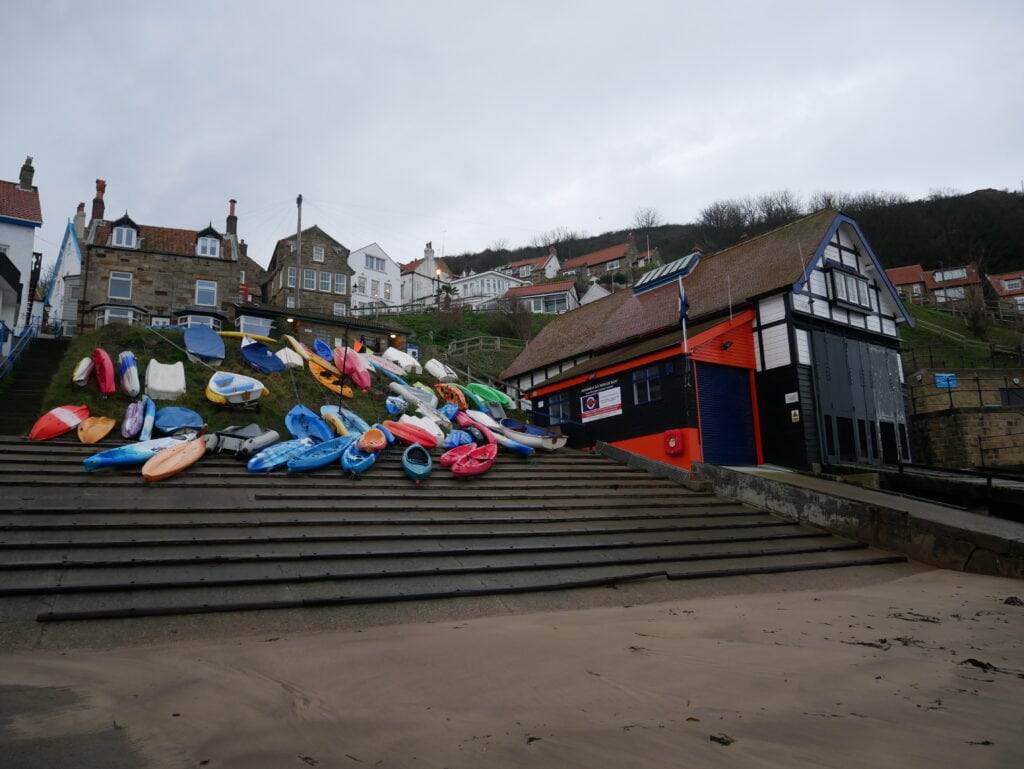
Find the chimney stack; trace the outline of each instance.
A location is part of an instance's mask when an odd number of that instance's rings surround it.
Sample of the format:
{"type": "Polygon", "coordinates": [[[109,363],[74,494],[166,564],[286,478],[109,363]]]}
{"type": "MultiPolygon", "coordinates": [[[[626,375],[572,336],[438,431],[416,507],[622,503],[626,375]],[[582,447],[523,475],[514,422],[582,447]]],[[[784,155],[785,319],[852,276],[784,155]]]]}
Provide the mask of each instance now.
{"type": "Polygon", "coordinates": [[[19,187],[23,190],[32,191],[36,189],[33,185],[34,169],[32,164],[33,158],[28,155],[20,171],[19,187]]]}
{"type": "Polygon", "coordinates": [[[103,200],[103,196],[105,192],[106,184],[105,180],[96,179],[96,195],[92,202],[92,220],[102,220],[105,212],[105,204],[103,200]]]}
{"type": "Polygon", "coordinates": [[[229,214],[226,220],[226,233],[233,235],[237,235],[237,217],[235,213],[235,209],[237,201],[234,198],[229,201],[230,206],[229,210],[229,214]]]}
{"type": "Polygon", "coordinates": [[[85,225],[85,202],[80,202],[77,207],[76,213],[73,220],[73,224],[77,239],[84,239],[85,225]]]}

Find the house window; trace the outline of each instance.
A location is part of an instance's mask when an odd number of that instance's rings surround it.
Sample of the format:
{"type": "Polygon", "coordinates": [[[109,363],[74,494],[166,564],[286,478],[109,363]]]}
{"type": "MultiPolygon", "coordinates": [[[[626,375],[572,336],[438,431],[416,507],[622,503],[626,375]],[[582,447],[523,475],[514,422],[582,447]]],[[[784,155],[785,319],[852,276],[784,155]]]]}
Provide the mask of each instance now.
{"type": "Polygon", "coordinates": [[[112,271],[109,276],[108,291],[108,298],[124,300],[130,300],[132,297],[132,273],[126,272],[112,271]]]}
{"type": "Polygon", "coordinates": [[[239,317],[238,324],[239,330],[243,333],[264,336],[269,336],[272,330],[273,323],[270,319],[266,318],[243,315],[239,317]]]}
{"type": "Polygon", "coordinates": [[[385,271],[386,264],[384,259],[367,254],[365,257],[365,265],[367,269],[381,272],[385,271]]]}
{"type": "Polygon", "coordinates": [[[965,295],[965,291],[963,286],[936,290],[935,295],[936,301],[940,302],[960,300],[964,299],[965,295]]]}
{"type": "Polygon", "coordinates": [[[114,229],[112,240],[112,245],[120,247],[131,248],[136,248],[136,238],[137,234],[135,229],[127,226],[121,226],[114,229]]]}
{"type": "Polygon", "coordinates": [[[842,271],[833,270],[832,275],[834,299],[839,302],[865,308],[871,309],[870,289],[867,281],[842,271]]]}
{"type": "Polygon", "coordinates": [[[525,265],[520,268],[519,275],[520,277],[524,278],[528,277],[531,273],[532,269],[532,265],[525,265]]]}
{"type": "Polygon", "coordinates": [[[245,285],[245,271],[240,269],[239,274],[239,282],[241,285],[245,285]]]}
{"type": "Polygon", "coordinates": [[[567,300],[565,294],[554,296],[544,298],[544,312],[555,314],[564,312],[568,309],[567,304],[567,300]]]}
{"type": "Polygon", "coordinates": [[[640,368],[632,372],[634,403],[638,405],[660,400],[661,396],[658,365],[640,368]]]}
{"type": "Polygon", "coordinates": [[[217,307],[217,281],[213,280],[196,280],[196,304],[202,307],[217,307]]]}
{"type": "Polygon", "coordinates": [[[197,248],[197,255],[202,257],[215,258],[219,255],[219,240],[210,236],[205,236],[198,239],[197,248]]]}
{"type": "Polygon", "coordinates": [[[295,298],[292,294],[286,297],[286,307],[290,309],[295,309],[295,298]]]}
{"type": "Polygon", "coordinates": [[[210,316],[192,314],[179,317],[177,325],[184,328],[196,327],[201,326],[206,326],[218,332],[221,328],[221,321],[210,316]]]}
{"type": "Polygon", "coordinates": [[[292,288],[296,287],[297,275],[297,267],[287,267],[287,287],[292,288]]]}
{"type": "Polygon", "coordinates": [[[933,276],[935,281],[939,282],[960,279],[966,279],[967,276],[966,269],[961,267],[947,270],[936,271],[933,276]]]}
{"type": "Polygon", "coordinates": [[[316,289],[316,271],[311,269],[303,269],[303,289],[312,291],[316,289]]]}
{"type": "Polygon", "coordinates": [[[341,294],[346,293],[346,276],[342,273],[334,273],[334,293],[341,294]]]}
{"type": "Polygon", "coordinates": [[[359,276],[357,283],[357,293],[364,294],[366,293],[367,280],[365,276],[359,276]]]}
{"type": "Polygon", "coordinates": [[[319,272],[319,290],[322,292],[331,292],[332,286],[332,273],[324,271],[319,272]]]}
{"type": "Polygon", "coordinates": [[[551,395],[548,401],[548,410],[549,424],[552,426],[571,421],[570,400],[568,392],[559,392],[551,395]]]}
{"type": "Polygon", "coordinates": [[[371,296],[375,298],[380,296],[380,280],[371,280],[371,296]]]}
{"type": "Polygon", "coordinates": [[[153,316],[150,321],[150,326],[155,328],[159,328],[168,327],[171,325],[171,320],[169,316],[153,316]]]}
{"type": "Polygon", "coordinates": [[[392,297],[392,284],[388,282],[384,283],[384,293],[383,297],[386,301],[390,301],[392,297]]]}
{"type": "Polygon", "coordinates": [[[313,246],[313,262],[324,263],[324,248],[321,246],[313,246]]]}
{"type": "Polygon", "coordinates": [[[1017,278],[1004,281],[1004,289],[1013,291],[1020,290],[1022,286],[1022,282],[1020,278],[1017,278]]]}
{"type": "Polygon", "coordinates": [[[620,265],[620,260],[613,260],[606,263],[605,267],[606,271],[609,271],[618,269],[620,265]]]}
{"type": "Polygon", "coordinates": [[[343,316],[347,315],[347,308],[345,302],[335,302],[333,305],[333,314],[336,316],[343,316]]]}
{"type": "Polygon", "coordinates": [[[130,308],[122,308],[110,307],[105,309],[102,315],[98,320],[99,325],[105,325],[118,322],[125,323],[130,325],[134,323],[135,311],[130,308]]]}

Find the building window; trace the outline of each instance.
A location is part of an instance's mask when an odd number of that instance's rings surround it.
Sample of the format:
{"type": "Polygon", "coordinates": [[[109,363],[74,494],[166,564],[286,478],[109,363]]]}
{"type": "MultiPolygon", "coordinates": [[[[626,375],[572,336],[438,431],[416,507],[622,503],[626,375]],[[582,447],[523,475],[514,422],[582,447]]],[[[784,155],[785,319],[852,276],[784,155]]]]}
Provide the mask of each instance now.
{"type": "Polygon", "coordinates": [[[112,245],[127,248],[136,248],[137,234],[135,229],[130,227],[122,226],[114,229],[112,240],[112,245]]]}
{"type": "Polygon", "coordinates": [[[341,294],[346,292],[347,285],[346,276],[342,273],[334,273],[334,293],[341,294]]]}
{"type": "Polygon", "coordinates": [[[962,300],[965,298],[965,290],[963,286],[935,290],[935,295],[936,301],[940,302],[962,300]]]}
{"type": "Polygon", "coordinates": [[[290,309],[295,309],[295,297],[292,295],[288,295],[286,298],[286,307],[290,309]]]}
{"type": "Polygon", "coordinates": [[[157,328],[168,327],[171,325],[171,321],[170,317],[166,316],[153,316],[150,321],[150,326],[157,328]]]}
{"type": "Polygon", "coordinates": [[[836,301],[865,308],[871,309],[870,291],[867,281],[842,271],[832,271],[834,297],[836,301]]]}
{"type": "Polygon", "coordinates": [[[197,280],[195,290],[195,304],[198,306],[217,306],[217,282],[208,280],[197,280]]]}
{"type": "Polygon", "coordinates": [[[347,315],[347,305],[343,302],[335,302],[333,305],[333,314],[336,316],[343,316],[347,315]]]}
{"type": "Polygon", "coordinates": [[[1020,290],[1022,286],[1022,282],[1020,278],[1017,278],[1004,281],[1004,289],[1013,291],[1020,290]]]}
{"type": "Polygon", "coordinates": [[[569,392],[558,392],[551,395],[548,401],[548,408],[549,424],[552,426],[571,421],[570,404],[569,392]]]}
{"type": "Polygon", "coordinates": [[[243,315],[238,318],[238,327],[241,332],[247,334],[253,334],[261,336],[269,336],[272,330],[273,322],[267,318],[243,315]]]}
{"type": "Polygon", "coordinates": [[[381,272],[385,271],[386,263],[384,259],[366,253],[365,258],[365,265],[367,269],[381,272]]]}
{"type": "Polygon", "coordinates": [[[135,311],[130,308],[109,307],[105,309],[102,315],[97,319],[99,325],[105,325],[118,322],[125,323],[130,325],[134,323],[135,311]]]}
{"type": "Polygon", "coordinates": [[[530,276],[532,269],[532,265],[527,265],[520,267],[519,276],[523,278],[530,276]]]}
{"type": "Polygon", "coordinates": [[[324,263],[324,248],[321,246],[313,246],[313,262],[324,263]]]}
{"type": "Polygon", "coordinates": [[[380,280],[371,280],[371,296],[377,299],[380,295],[380,280]]]}
{"type": "Polygon", "coordinates": [[[202,257],[215,258],[219,255],[219,241],[215,237],[205,236],[198,239],[197,248],[197,255],[202,257]]]}
{"type": "Polygon", "coordinates": [[[613,260],[606,263],[605,267],[606,271],[614,270],[619,268],[620,264],[620,260],[613,260]]]}
{"type": "Polygon", "coordinates": [[[291,267],[291,266],[287,268],[287,287],[292,288],[296,288],[297,276],[297,267],[291,267]]]}
{"type": "Polygon", "coordinates": [[[332,273],[324,271],[319,272],[319,291],[330,293],[332,289],[332,273]]]}
{"type": "Polygon", "coordinates": [[[634,403],[638,405],[660,400],[661,396],[658,365],[637,369],[632,372],[634,403]]]}
{"type": "Polygon", "coordinates": [[[544,313],[555,314],[562,313],[568,310],[566,295],[561,293],[561,295],[545,297],[543,301],[544,313]]]}
{"type": "Polygon", "coordinates": [[[392,299],[392,285],[389,281],[384,284],[384,294],[383,296],[384,300],[389,301],[392,299]]]}
{"type": "Polygon", "coordinates": [[[130,300],[132,297],[132,273],[124,272],[112,271],[109,276],[108,293],[108,298],[124,300],[130,300]]]}
{"type": "Polygon", "coordinates": [[[356,293],[362,294],[366,293],[367,280],[365,276],[359,276],[357,280],[357,286],[356,293]]]}
{"type": "Polygon", "coordinates": [[[940,282],[959,279],[966,279],[967,275],[965,268],[955,268],[946,270],[936,271],[933,276],[936,282],[940,282]]]}
{"type": "Polygon", "coordinates": [[[316,271],[311,269],[303,269],[303,289],[312,291],[316,289],[316,271]]]}
{"type": "Polygon", "coordinates": [[[177,323],[178,327],[188,328],[192,327],[205,326],[217,331],[221,330],[221,320],[210,316],[193,314],[180,316],[177,323]]]}

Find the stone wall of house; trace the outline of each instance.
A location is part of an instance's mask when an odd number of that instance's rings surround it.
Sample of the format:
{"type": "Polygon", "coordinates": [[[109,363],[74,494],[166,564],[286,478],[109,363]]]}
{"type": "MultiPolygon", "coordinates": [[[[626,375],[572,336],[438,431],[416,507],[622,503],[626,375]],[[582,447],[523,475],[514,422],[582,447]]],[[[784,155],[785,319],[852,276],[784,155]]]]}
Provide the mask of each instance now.
{"type": "Polygon", "coordinates": [[[173,311],[196,305],[196,281],[201,280],[215,281],[217,286],[216,309],[231,318],[231,303],[237,300],[239,285],[239,264],[234,261],[186,255],[173,255],[111,248],[95,247],[87,250],[79,307],[83,314],[82,329],[87,330],[96,327],[96,313],[88,309],[95,305],[105,303],[128,305],[145,309],[148,315],[139,322],[150,323],[153,316],[171,317],[173,311]],[[132,273],[131,300],[109,299],[109,280],[112,271],[132,273]]]}
{"type": "Polygon", "coordinates": [[[915,454],[914,459],[916,463],[957,469],[976,468],[1024,468],[1024,408],[994,406],[986,407],[957,408],[916,414],[911,420],[911,429],[915,454]]]}
{"type": "Polygon", "coordinates": [[[298,267],[298,304],[302,310],[327,315],[342,317],[351,313],[351,282],[354,271],[348,263],[349,250],[319,229],[315,227],[302,232],[301,259],[297,260],[295,253],[292,249],[293,239],[280,242],[275,253],[274,272],[267,274],[266,299],[269,303],[279,307],[288,307],[289,297],[296,297],[296,288],[287,286],[287,267],[298,267]],[[315,274],[313,291],[303,287],[303,274],[305,270],[313,270],[315,274]],[[344,292],[336,292],[334,276],[339,273],[345,275],[344,292]],[[321,291],[321,272],[331,275],[329,291],[321,291]],[[314,249],[318,247],[324,249],[324,262],[314,262],[314,249]],[[342,313],[335,313],[335,304],[344,305],[342,313]]]}

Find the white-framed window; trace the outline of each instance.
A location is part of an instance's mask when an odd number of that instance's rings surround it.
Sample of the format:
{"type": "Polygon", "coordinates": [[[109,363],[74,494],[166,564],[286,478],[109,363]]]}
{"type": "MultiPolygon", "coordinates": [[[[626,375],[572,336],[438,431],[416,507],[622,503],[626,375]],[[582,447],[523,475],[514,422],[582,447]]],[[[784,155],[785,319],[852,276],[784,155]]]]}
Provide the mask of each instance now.
{"type": "Polygon", "coordinates": [[[936,282],[940,282],[958,279],[964,279],[967,277],[966,268],[956,268],[944,270],[936,271],[933,276],[936,282]]]}
{"type": "Polygon", "coordinates": [[[620,264],[620,260],[613,260],[606,263],[605,267],[606,271],[614,270],[619,268],[620,264]]]}
{"type": "Polygon", "coordinates": [[[385,259],[367,254],[365,256],[365,265],[367,269],[382,272],[386,270],[386,264],[385,259]]]}
{"type": "Polygon", "coordinates": [[[384,287],[384,292],[383,297],[386,301],[390,301],[392,297],[392,284],[389,282],[385,282],[384,287]]]}
{"type": "Polygon", "coordinates": [[[632,376],[634,403],[638,405],[656,401],[661,399],[659,368],[657,364],[633,370],[632,376]]]}
{"type": "Polygon", "coordinates": [[[1020,290],[1022,286],[1022,282],[1020,278],[1004,280],[1004,290],[1020,290]]]}
{"type": "Polygon", "coordinates": [[[127,248],[135,248],[137,243],[137,233],[134,228],[126,226],[119,226],[114,229],[112,236],[112,245],[127,248]]]}
{"type": "Polygon", "coordinates": [[[117,322],[126,323],[130,325],[134,324],[136,312],[132,308],[111,307],[107,307],[103,312],[101,316],[97,318],[98,325],[105,325],[117,322]]]}
{"type": "Polygon", "coordinates": [[[269,336],[272,330],[273,325],[273,321],[267,318],[243,315],[238,318],[238,327],[241,332],[247,334],[253,334],[263,336],[269,336]]]}
{"type": "Polygon", "coordinates": [[[197,280],[195,286],[195,304],[198,306],[217,306],[217,282],[208,280],[197,280]]]}
{"type": "Polygon", "coordinates": [[[239,274],[239,283],[243,285],[245,284],[245,271],[240,269],[239,274]]]}
{"type": "Polygon", "coordinates": [[[523,278],[530,276],[532,269],[532,265],[525,265],[520,267],[519,272],[519,276],[523,278]]]}
{"type": "Polygon", "coordinates": [[[168,316],[152,316],[150,322],[150,326],[158,328],[167,327],[171,326],[171,318],[168,316]]]}
{"type": "Polygon", "coordinates": [[[1024,296],[1018,296],[1014,299],[1016,299],[1016,305],[1018,310],[1024,311],[1024,296]]]}
{"type": "Polygon", "coordinates": [[[365,276],[359,276],[357,283],[357,293],[366,294],[367,280],[365,276]]]}
{"type": "Polygon", "coordinates": [[[297,276],[297,267],[289,266],[287,269],[287,287],[292,288],[296,288],[297,276]]]}
{"type": "Polygon", "coordinates": [[[325,259],[324,247],[320,246],[314,246],[312,250],[313,250],[313,261],[319,263],[323,263],[325,259]]]}
{"type": "Polygon", "coordinates": [[[177,326],[185,328],[201,326],[205,326],[217,331],[221,330],[222,325],[220,320],[211,316],[192,314],[179,316],[177,326]]]}
{"type": "Polygon", "coordinates": [[[837,270],[832,270],[832,280],[834,299],[840,302],[870,309],[871,305],[870,287],[866,281],[853,275],[837,270]]]}
{"type": "Polygon", "coordinates": [[[319,290],[322,292],[331,292],[332,288],[332,273],[325,271],[321,271],[319,274],[319,290]]]}
{"type": "Polygon", "coordinates": [[[935,297],[938,302],[961,300],[965,298],[965,290],[963,286],[938,289],[935,293],[935,297]]]}
{"type": "Polygon", "coordinates": [[[290,309],[295,309],[295,297],[292,295],[288,295],[286,298],[286,307],[290,309]]]}
{"type": "Polygon", "coordinates": [[[336,316],[347,316],[347,305],[343,302],[335,302],[333,305],[333,314],[336,316]]]}
{"type": "Polygon", "coordinates": [[[129,272],[112,271],[109,276],[108,291],[108,298],[123,300],[130,300],[132,297],[132,284],[133,274],[129,272]]]}
{"type": "Polygon", "coordinates": [[[346,275],[342,273],[334,273],[334,293],[341,294],[346,293],[347,286],[346,275]]]}
{"type": "Polygon", "coordinates": [[[316,289],[316,271],[312,269],[303,269],[303,289],[312,291],[316,289]]]}
{"type": "Polygon", "coordinates": [[[210,258],[216,258],[219,254],[219,240],[211,236],[205,236],[198,239],[196,252],[198,256],[210,258]]]}
{"type": "Polygon", "coordinates": [[[380,280],[371,280],[371,291],[370,295],[375,298],[380,296],[380,280]]]}

